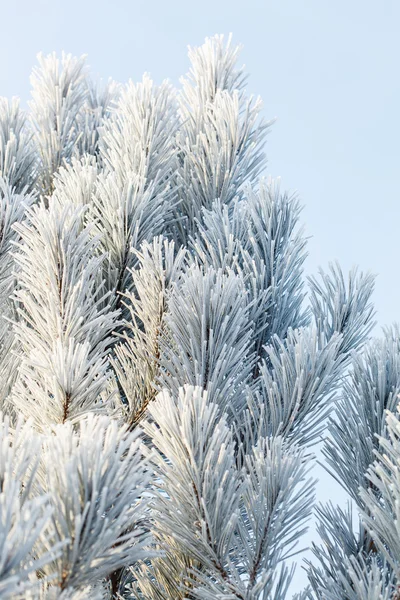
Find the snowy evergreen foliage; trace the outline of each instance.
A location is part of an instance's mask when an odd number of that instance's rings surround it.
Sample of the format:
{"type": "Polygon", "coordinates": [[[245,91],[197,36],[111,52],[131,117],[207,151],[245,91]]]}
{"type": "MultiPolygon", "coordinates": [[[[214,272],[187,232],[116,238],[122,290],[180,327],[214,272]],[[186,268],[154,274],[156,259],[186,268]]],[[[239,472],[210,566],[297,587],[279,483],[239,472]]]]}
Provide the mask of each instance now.
{"type": "Polygon", "coordinates": [[[0,599],[284,600],[294,574],[290,563],[314,509],[313,445],[323,437],[327,468],[352,498],[347,510],[332,504],[316,508],[321,541],[314,544],[315,557],[308,565],[310,586],[293,597],[299,600],[393,600],[400,598],[400,423],[397,407],[400,396],[400,332],[393,326],[380,342],[368,339],[373,326],[372,277],[353,270],[346,279],[336,264],[306,282],[303,272],[307,244],[299,223],[301,208],[297,198],[281,191],[279,181],[266,178],[265,138],[269,125],[260,118],[261,99],[247,96],[245,71],[237,65],[239,49],[219,35],[188,51],[192,67],[178,90],[166,81],[156,86],[147,74],[140,83],[91,82],[85,58],[41,56],[32,77],[32,98],[26,115],[16,99],[0,101],[0,599]]]}

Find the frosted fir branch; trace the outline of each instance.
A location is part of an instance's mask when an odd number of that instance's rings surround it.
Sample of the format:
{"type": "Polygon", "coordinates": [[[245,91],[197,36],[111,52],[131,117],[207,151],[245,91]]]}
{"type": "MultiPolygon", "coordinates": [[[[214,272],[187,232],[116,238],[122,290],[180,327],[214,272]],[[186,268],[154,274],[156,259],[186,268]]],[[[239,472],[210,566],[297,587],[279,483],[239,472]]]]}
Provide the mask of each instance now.
{"type": "Polygon", "coordinates": [[[174,138],[178,125],[177,107],[174,88],[166,80],[159,86],[155,85],[148,75],[144,75],[140,83],[135,84],[131,81],[121,90],[120,97],[116,106],[100,130],[100,157],[109,172],[114,172],[120,189],[124,187],[132,177],[141,177],[148,184],[157,181],[158,187],[156,193],[166,187],[176,168],[176,153],[174,138]]]}
{"type": "Polygon", "coordinates": [[[51,542],[48,526],[52,511],[48,496],[44,494],[31,495],[35,485],[40,458],[40,440],[33,432],[31,423],[25,423],[18,417],[14,427],[10,426],[9,419],[1,414],[0,419],[0,594],[2,598],[23,599],[28,593],[37,594],[38,587],[35,575],[37,569],[41,569],[57,557],[63,544],[51,542]]]}
{"type": "Polygon", "coordinates": [[[32,415],[38,429],[45,429],[53,423],[61,423],[70,418],[78,419],[90,410],[103,411],[107,408],[98,402],[99,395],[106,385],[108,377],[108,364],[106,355],[118,314],[105,307],[104,300],[107,296],[101,276],[101,268],[104,258],[97,253],[99,242],[97,237],[93,236],[89,227],[82,229],[82,217],[86,207],[76,208],[72,204],[61,206],[54,202],[47,210],[43,204],[27,210],[27,222],[14,226],[23,240],[18,243],[15,257],[20,269],[18,276],[19,286],[14,295],[18,306],[19,321],[15,323],[16,334],[21,344],[23,355],[19,378],[13,389],[13,402],[23,414],[32,415]]]}
{"type": "MultiPolygon", "coordinates": [[[[224,420],[218,421],[218,406],[207,402],[207,393],[203,393],[201,389],[188,386],[181,390],[176,398],[164,391],[149,407],[149,413],[155,425],[144,424],[144,428],[158,452],[154,457],[156,470],[166,494],[161,493],[157,500],[154,516],[156,534],[171,537],[181,546],[181,553],[187,553],[202,565],[224,579],[228,578],[225,562],[229,559],[229,550],[233,542],[234,526],[239,515],[239,490],[241,483],[236,470],[233,440],[224,420]],[[168,455],[169,461],[164,460],[163,455],[168,455]]],[[[231,591],[240,590],[240,577],[232,574],[231,591]]]]}
{"type": "Polygon", "coordinates": [[[264,166],[264,154],[262,150],[266,126],[256,123],[261,104],[249,101],[245,115],[241,118],[238,94],[219,91],[213,103],[204,108],[204,122],[201,128],[191,132],[183,124],[177,139],[180,160],[179,183],[181,187],[181,202],[178,209],[187,219],[186,225],[190,234],[197,218],[201,218],[202,207],[210,209],[216,198],[229,205],[237,195],[242,195],[243,184],[247,181],[254,181],[264,166]]]}
{"type": "Polygon", "coordinates": [[[0,177],[4,179],[14,192],[19,193],[30,192],[34,183],[37,158],[32,141],[32,133],[29,129],[26,122],[26,113],[20,109],[19,99],[13,98],[10,102],[7,98],[0,97],[0,177]]]}
{"type": "Polygon", "coordinates": [[[265,356],[262,349],[264,345],[270,343],[274,336],[285,338],[289,328],[294,329],[307,325],[309,320],[308,313],[303,306],[305,296],[303,280],[303,267],[307,254],[305,249],[306,243],[303,230],[298,228],[301,207],[296,197],[280,191],[280,180],[270,179],[260,179],[257,192],[248,185],[245,190],[249,229],[246,249],[248,254],[247,263],[253,262],[257,284],[256,305],[259,313],[255,317],[256,351],[260,357],[265,356]],[[270,290],[270,295],[267,310],[263,310],[262,290],[270,290]]]}
{"type": "MultiPolygon", "coordinates": [[[[371,476],[374,468],[372,464],[379,449],[380,440],[387,436],[385,415],[388,408],[393,410],[398,403],[400,340],[398,328],[386,329],[384,339],[369,342],[362,355],[353,355],[353,363],[349,378],[345,380],[343,393],[337,404],[335,414],[329,423],[329,434],[323,451],[327,459],[328,471],[352,497],[367,524],[376,522],[380,509],[385,513],[382,489],[376,485],[371,476]]],[[[319,570],[310,565],[310,575],[315,589],[329,589],[333,599],[340,598],[350,586],[363,598],[375,597],[379,590],[391,590],[398,575],[388,559],[387,548],[380,547],[373,528],[360,522],[358,534],[353,533],[351,514],[329,507],[320,511],[319,533],[329,550],[328,554],[322,547],[314,546],[314,551],[322,566],[319,570]],[[350,573],[361,572],[357,580],[350,573]],[[377,578],[377,567],[382,571],[381,577],[377,578]],[[378,567],[372,566],[376,560],[378,567]]],[[[358,597],[355,591],[351,597],[358,597]]],[[[389,526],[393,532],[393,523],[389,526]]]]}
{"type": "Polygon", "coordinates": [[[42,486],[49,494],[53,510],[52,521],[52,534],[54,542],[69,539],[73,542],[65,546],[60,557],[44,568],[44,573],[53,577],[52,585],[62,590],[85,588],[89,584],[95,584],[101,579],[110,575],[116,570],[146,557],[145,547],[148,542],[148,534],[144,521],[144,511],[146,507],[146,498],[144,493],[149,477],[141,448],[140,432],[129,432],[126,427],[107,417],[99,417],[92,414],[81,420],[76,430],[71,423],[56,426],[44,440],[44,452],[41,467],[42,486]]]}
{"type": "Polygon", "coordinates": [[[33,560],[31,554],[33,549],[48,523],[51,513],[51,509],[45,497],[38,497],[26,501],[22,506],[19,497],[20,485],[10,482],[6,493],[0,491],[0,508],[2,517],[0,527],[1,566],[0,575],[0,593],[2,598],[19,599],[25,598],[27,590],[37,588],[37,584],[31,574],[48,562],[52,561],[57,552],[57,547],[50,548],[48,552],[41,554],[40,558],[33,560]]]}
{"type": "MultiPolygon", "coordinates": [[[[214,202],[212,210],[203,210],[202,223],[198,222],[198,232],[195,238],[191,240],[191,246],[202,264],[211,265],[215,268],[231,269],[243,276],[249,296],[249,314],[254,323],[253,333],[255,350],[259,360],[266,356],[264,346],[270,342],[275,334],[284,339],[289,327],[294,328],[308,324],[309,317],[303,306],[305,294],[303,290],[303,264],[306,256],[304,239],[301,231],[296,231],[300,209],[297,200],[281,193],[279,187],[279,181],[269,180],[260,180],[258,190],[253,190],[249,185],[245,189],[245,198],[241,201],[235,200],[231,207],[225,206],[219,201],[214,202]]],[[[257,365],[255,372],[257,377],[259,369],[257,365]]]]}
{"type": "Polygon", "coordinates": [[[88,205],[93,201],[93,197],[96,190],[97,179],[100,172],[100,168],[94,157],[86,154],[81,159],[75,158],[71,158],[71,163],[63,166],[54,174],[54,189],[52,197],[52,201],[57,202],[60,204],[71,203],[78,207],[88,205]]]}
{"type": "Polygon", "coordinates": [[[256,442],[258,436],[271,436],[280,435],[292,443],[307,445],[315,443],[324,427],[324,422],[331,408],[331,403],[340,383],[341,364],[337,357],[337,351],[341,341],[341,335],[334,336],[327,342],[314,326],[295,330],[289,330],[286,339],[282,340],[276,336],[271,345],[265,347],[268,363],[264,360],[260,366],[260,374],[257,388],[247,396],[248,409],[243,424],[244,435],[256,442]]]}
{"type": "Polygon", "coordinates": [[[161,354],[160,369],[160,385],[177,394],[180,387],[187,384],[203,387],[208,392],[210,401],[219,403],[222,410],[228,410],[231,417],[240,414],[245,402],[244,392],[249,381],[254,361],[254,356],[251,351],[252,322],[248,320],[247,296],[243,280],[233,272],[224,273],[211,267],[203,270],[199,266],[191,265],[179,282],[173,285],[164,322],[165,326],[160,341],[161,354]]]}
{"type": "Polygon", "coordinates": [[[32,99],[29,104],[31,121],[34,132],[34,141],[40,161],[39,165],[38,182],[41,194],[45,197],[51,194],[53,190],[53,175],[65,161],[69,162],[74,153],[75,147],[81,133],[79,129],[79,115],[86,101],[88,93],[86,81],[87,73],[85,62],[86,56],[78,58],[62,53],[61,60],[54,53],[44,57],[40,52],[37,57],[39,66],[35,67],[31,75],[32,93],[32,99]]]}
{"type": "MultiPolygon", "coordinates": [[[[388,574],[386,569],[382,567],[378,559],[373,560],[371,564],[367,568],[363,568],[355,559],[350,558],[348,568],[350,581],[346,581],[344,585],[345,592],[350,600],[396,600],[394,595],[394,584],[393,577],[388,574]]],[[[330,590],[326,596],[327,600],[339,600],[340,596],[337,595],[335,591],[330,590]]]]}
{"type": "Polygon", "coordinates": [[[336,332],[342,333],[343,338],[340,350],[344,361],[348,360],[350,351],[360,349],[375,325],[373,318],[375,312],[371,301],[371,297],[374,287],[374,277],[370,274],[358,273],[357,269],[353,269],[349,274],[346,282],[339,265],[332,263],[329,267],[329,273],[325,273],[321,268],[319,272],[320,281],[315,277],[309,277],[310,291],[310,302],[315,321],[319,329],[326,334],[327,339],[336,332]]]}
{"type": "MultiPolygon", "coordinates": [[[[340,583],[338,583],[335,578],[328,579],[324,588],[318,590],[316,596],[319,600],[343,600],[343,598],[350,600],[394,600],[396,599],[393,579],[388,575],[386,570],[381,567],[378,560],[373,559],[370,565],[364,565],[361,560],[351,557],[344,563],[347,571],[345,575],[339,574],[340,583]]],[[[316,597],[309,595],[310,600],[316,597]]]]}
{"type": "MultiPolygon", "coordinates": [[[[307,462],[304,454],[297,448],[290,450],[284,446],[282,439],[261,440],[246,458],[244,472],[237,469],[233,436],[217,406],[209,402],[207,393],[198,388],[187,386],[175,398],[164,392],[148,407],[153,423],[143,425],[158,452],[154,459],[160,482],[160,492],[154,504],[154,533],[167,557],[154,560],[154,581],[146,587],[147,593],[158,585],[163,595],[165,588],[165,573],[175,571],[175,578],[183,581],[179,597],[204,599],[219,598],[259,598],[275,591],[275,598],[283,598],[290,581],[290,574],[284,566],[282,571],[280,564],[302,533],[312,505],[312,483],[306,480],[307,462]],[[186,574],[179,556],[187,552],[194,563],[186,565],[186,574]],[[177,552],[177,562],[174,558],[174,547],[177,552]]],[[[145,571],[142,567],[141,574],[146,585],[145,571]]],[[[151,598],[160,598],[155,591],[151,598]]],[[[141,576],[137,585],[141,588],[141,576]]]]}
{"type": "Polygon", "coordinates": [[[165,221],[165,208],[169,203],[170,192],[168,188],[158,194],[155,193],[156,181],[146,186],[146,181],[141,177],[132,178],[121,191],[119,187],[116,177],[113,173],[106,175],[102,173],[98,178],[89,213],[90,219],[94,221],[94,231],[101,238],[100,245],[100,251],[105,257],[103,270],[106,288],[111,294],[110,302],[113,308],[122,311],[122,317],[130,318],[123,304],[123,294],[132,290],[132,283],[130,271],[136,264],[136,257],[132,250],[139,249],[143,241],[150,241],[156,236],[162,233],[165,221]]]}
{"type": "Polygon", "coordinates": [[[386,330],[383,340],[374,340],[367,344],[362,355],[353,355],[351,370],[343,385],[343,391],[335,406],[335,414],[329,422],[329,433],[323,450],[329,471],[338,482],[352,497],[358,505],[362,507],[362,502],[359,493],[360,487],[366,489],[371,485],[367,475],[367,469],[375,459],[375,453],[379,447],[379,436],[386,436],[386,410],[395,411],[400,391],[400,333],[397,327],[386,330]]]}
{"type": "Polygon", "coordinates": [[[11,252],[14,243],[20,239],[13,226],[24,219],[25,211],[34,201],[34,196],[25,193],[21,194],[16,192],[7,180],[0,177],[0,313],[0,403],[3,411],[12,411],[9,401],[9,395],[18,373],[18,366],[20,359],[18,352],[18,343],[16,339],[9,319],[15,320],[17,317],[15,304],[10,297],[16,285],[16,264],[11,252]]]}
{"type": "Polygon", "coordinates": [[[0,177],[0,292],[3,302],[10,292],[12,285],[12,271],[14,262],[11,254],[12,244],[20,238],[14,227],[14,225],[22,221],[26,210],[34,201],[34,196],[26,193],[17,193],[6,178],[0,177]]]}
{"type": "Polygon", "coordinates": [[[77,140],[74,153],[79,157],[88,154],[99,159],[101,131],[107,120],[111,117],[120,97],[121,91],[121,85],[111,79],[105,84],[86,79],[87,93],[85,102],[77,116],[78,128],[80,134],[77,140]]]}
{"type": "MultiPolygon", "coordinates": [[[[384,410],[392,405],[397,394],[398,380],[399,336],[397,328],[385,331],[385,340],[369,342],[362,354],[351,353],[352,365],[349,377],[344,380],[344,389],[329,424],[329,434],[323,452],[327,459],[328,471],[352,497],[362,512],[366,510],[364,497],[366,490],[378,500],[379,494],[367,475],[367,469],[373,460],[378,443],[376,436],[384,434],[384,410]]],[[[385,555],[378,550],[376,542],[367,528],[360,523],[358,535],[353,534],[351,518],[338,509],[331,507],[326,512],[320,511],[320,534],[329,549],[329,554],[321,547],[315,546],[314,550],[323,567],[319,570],[310,565],[310,576],[315,589],[329,589],[333,599],[342,597],[347,589],[357,590],[362,598],[376,597],[380,590],[391,589],[394,575],[387,564],[385,555]],[[376,559],[383,576],[377,579],[377,571],[372,563],[376,559]],[[356,572],[362,573],[358,580],[354,579],[356,572]]],[[[322,305],[327,301],[330,316],[323,326],[331,319],[328,330],[343,328],[343,341],[339,349],[342,355],[342,363],[347,366],[350,361],[350,347],[359,348],[371,326],[371,308],[368,302],[372,287],[372,279],[351,274],[347,293],[343,278],[338,268],[331,277],[325,277],[326,290],[320,294],[325,297],[318,310],[323,310],[322,305]]]]}
{"type": "Polygon", "coordinates": [[[236,272],[240,272],[243,277],[250,279],[252,273],[247,273],[243,267],[244,253],[248,240],[248,219],[247,204],[237,198],[229,206],[218,200],[213,201],[211,209],[202,208],[202,219],[196,219],[197,226],[195,235],[189,237],[188,246],[196,260],[204,267],[211,266],[216,269],[224,271],[230,270],[236,272]]]}
{"type": "Polygon", "coordinates": [[[350,503],[344,510],[330,503],[316,507],[317,520],[317,530],[322,543],[317,544],[313,542],[312,547],[313,553],[319,563],[307,561],[310,584],[318,600],[324,598],[327,593],[335,591],[333,598],[345,596],[345,589],[353,586],[349,572],[350,563],[354,559],[353,567],[357,562],[360,569],[367,572],[372,558],[369,554],[367,544],[363,547],[363,540],[370,542],[371,538],[366,539],[366,531],[358,518],[358,532],[354,528],[353,522],[354,520],[352,507],[350,503]]]}
{"type": "Polygon", "coordinates": [[[255,340],[263,339],[264,331],[268,323],[271,294],[270,286],[265,287],[265,264],[263,260],[255,260],[248,250],[249,240],[249,216],[247,208],[247,203],[236,198],[230,207],[217,200],[213,203],[211,210],[202,209],[202,220],[196,220],[197,226],[196,237],[189,237],[189,247],[196,261],[205,269],[212,267],[225,273],[233,272],[243,280],[248,296],[248,319],[253,322],[253,335],[256,354],[260,343],[256,344],[255,340]]]}
{"type": "Polygon", "coordinates": [[[175,244],[160,236],[153,239],[152,243],[144,242],[140,251],[134,251],[138,262],[137,268],[131,271],[133,292],[125,293],[124,300],[130,314],[130,320],[126,321],[122,335],[122,342],[114,347],[115,356],[110,359],[118,381],[124,393],[125,403],[124,408],[125,418],[131,427],[135,427],[144,416],[147,406],[156,396],[161,354],[160,343],[171,285],[178,280],[187,254],[186,250],[182,248],[175,252],[175,244]]]}
{"type": "Polygon", "coordinates": [[[203,207],[211,209],[212,203],[217,199],[229,204],[235,196],[241,194],[241,187],[245,181],[254,181],[264,165],[263,141],[269,124],[258,120],[261,104],[260,99],[246,98],[243,88],[245,80],[242,70],[235,67],[239,48],[231,48],[231,39],[226,45],[222,35],[207,40],[202,47],[191,49],[189,55],[192,65],[188,78],[182,80],[183,89],[180,98],[180,116],[182,124],[176,140],[177,142],[179,162],[178,183],[181,188],[181,202],[179,206],[179,216],[185,218],[176,224],[176,235],[183,241],[195,230],[195,219],[201,218],[201,211],[203,207]]]}
{"type": "Polygon", "coordinates": [[[168,600],[172,598],[179,600],[186,600],[192,594],[193,586],[188,580],[188,575],[194,565],[198,565],[198,561],[194,560],[186,551],[182,552],[181,544],[170,537],[164,538],[162,533],[159,537],[153,529],[152,534],[156,542],[156,546],[163,557],[154,558],[150,561],[142,562],[128,570],[121,583],[120,590],[121,598],[132,600],[168,600]],[[168,552],[161,553],[160,547],[168,547],[168,552]]]}
{"type": "Polygon", "coordinates": [[[226,43],[223,35],[216,35],[206,39],[204,44],[199,47],[189,47],[188,52],[191,67],[186,77],[181,79],[182,87],[182,104],[186,107],[186,111],[192,113],[194,121],[201,119],[203,109],[208,103],[213,101],[218,90],[225,90],[232,93],[235,89],[243,93],[248,76],[244,73],[244,66],[237,67],[238,58],[242,47],[238,45],[232,46],[232,35],[229,35],[226,43]],[[200,113],[193,112],[197,106],[200,113]]]}
{"type": "Polygon", "coordinates": [[[144,241],[151,241],[153,237],[162,234],[171,217],[173,209],[177,202],[177,189],[172,184],[172,177],[176,169],[176,155],[174,136],[178,125],[174,90],[168,82],[156,87],[148,76],[144,76],[143,81],[136,85],[130,82],[122,91],[117,105],[101,130],[100,145],[100,158],[105,164],[104,174],[99,178],[97,190],[93,199],[93,216],[98,222],[98,228],[103,237],[104,251],[109,256],[106,276],[108,289],[112,291],[116,308],[121,309],[124,317],[129,318],[120,295],[133,290],[129,271],[135,266],[135,254],[131,252],[132,248],[138,250],[144,241]]]}
{"type": "Polygon", "coordinates": [[[399,534],[400,476],[400,433],[399,410],[398,406],[396,413],[386,410],[386,423],[387,429],[385,437],[379,436],[379,449],[375,451],[376,459],[367,472],[367,477],[371,485],[366,489],[360,488],[360,495],[365,507],[362,513],[362,518],[380,553],[388,562],[395,573],[398,584],[400,577],[399,547],[400,549],[399,534]]]}
{"type": "Polygon", "coordinates": [[[245,468],[243,501],[238,530],[242,550],[240,562],[244,564],[248,575],[247,588],[248,597],[256,599],[265,591],[265,580],[269,579],[272,572],[271,581],[275,590],[276,598],[284,598],[293,575],[285,567],[281,574],[281,580],[276,581],[278,566],[292,554],[300,538],[307,529],[305,524],[311,513],[313,502],[313,482],[308,478],[309,464],[309,457],[298,447],[289,448],[281,437],[274,438],[260,438],[257,444],[245,458],[244,463],[245,468]]]}
{"type": "Polygon", "coordinates": [[[9,252],[11,248],[11,240],[15,240],[19,237],[13,227],[14,223],[21,221],[24,215],[25,210],[34,202],[35,196],[26,192],[22,193],[18,193],[12,186],[6,178],[0,177],[1,222],[0,229],[0,252],[3,256],[9,252]]]}

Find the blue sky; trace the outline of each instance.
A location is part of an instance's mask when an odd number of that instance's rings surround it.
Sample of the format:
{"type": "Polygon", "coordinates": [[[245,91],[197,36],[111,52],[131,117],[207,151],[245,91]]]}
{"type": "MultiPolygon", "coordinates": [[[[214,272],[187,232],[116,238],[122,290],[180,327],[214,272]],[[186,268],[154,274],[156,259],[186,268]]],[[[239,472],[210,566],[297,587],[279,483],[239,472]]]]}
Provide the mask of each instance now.
{"type": "MultiPolygon", "coordinates": [[[[346,271],[354,265],[377,274],[375,301],[379,326],[400,319],[399,243],[400,83],[398,62],[400,55],[400,3],[395,0],[272,0],[268,1],[206,0],[196,3],[187,1],[97,0],[24,0],[8,2],[1,1],[2,28],[0,46],[2,65],[0,72],[0,96],[18,95],[26,102],[29,97],[29,76],[37,52],[65,51],[78,55],[87,53],[93,74],[106,79],[110,76],[120,81],[138,80],[145,70],[158,82],[167,77],[177,84],[180,76],[188,70],[187,45],[200,45],[207,35],[232,32],[234,41],[245,45],[241,57],[250,73],[248,90],[264,99],[264,117],[277,119],[270,132],[267,143],[268,173],[282,178],[282,186],[292,191],[297,190],[304,205],[303,218],[310,241],[307,270],[311,272],[337,258],[346,271]]],[[[319,498],[343,501],[343,496],[325,475],[319,486],[319,498]]],[[[299,572],[293,590],[299,589],[305,578],[299,572]]]]}

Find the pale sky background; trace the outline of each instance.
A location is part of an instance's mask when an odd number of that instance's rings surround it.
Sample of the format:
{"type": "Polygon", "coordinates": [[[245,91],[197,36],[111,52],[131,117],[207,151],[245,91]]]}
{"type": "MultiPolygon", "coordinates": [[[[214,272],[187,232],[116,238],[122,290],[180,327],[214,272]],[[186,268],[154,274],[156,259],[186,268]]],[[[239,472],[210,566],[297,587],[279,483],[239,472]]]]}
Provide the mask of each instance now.
{"type": "MultiPolygon", "coordinates": [[[[233,41],[245,45],[241,56],[250,74],[248,91],[263,98],[265,119],[278,117],[267,139],[268,173],[282,178],[282,187],[298,192],[304,205],[303,218],[310,239],[307,272],[315,272],[318,265],[326,266],[330,260],[338,259],[345,271],[355,265],[377,274],[375,301],[379,326],[400,319],[399,243],[400,83],[398,62],[400,55],[400,2],[395,0],[246,0],[204,0],[194,3],[189,0],[116,0],[112,3],[101,0],[0,0],[1,35],[0,40],[0,96],[21,96],[24,103],[29,99],[29,77],[37,52],[65,51],[76,55],[87,54],[94,75],[121,81],[138,80],[146,70],[158,83],[168,77],[175,85],[188,68],[187,45],[199,46],[207,35],[233,32],[233,41]]],[[[322,475],[318,491],[319,498],[343,502],[344,496],[326,475],[322,475]]],[[[307,580],[298,568],[292,591],[301,590],[307,580]]]]}

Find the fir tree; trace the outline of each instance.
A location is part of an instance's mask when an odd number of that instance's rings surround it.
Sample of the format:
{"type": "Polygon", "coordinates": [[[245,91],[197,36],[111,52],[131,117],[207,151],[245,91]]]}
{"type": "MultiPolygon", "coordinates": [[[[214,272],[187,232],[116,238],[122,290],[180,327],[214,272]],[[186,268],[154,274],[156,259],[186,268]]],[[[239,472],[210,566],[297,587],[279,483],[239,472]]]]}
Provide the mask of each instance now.
{"type": "Polygon", "coordinates": [[[373,276],[353,271],[346,278],[337,264],[306,281],[303,270],[307,245],[300,223],[301,206],[297,198],[281,190],[279,181],[266,177],[265,138],[269,125],[260,118],[261,100],[247,96],[245,71],[238,64],[239,49],[220,35],[189,51],[191,68],[178,90],[166,81],[157,87],[147,74],[140,83],[91,82],[85,58],[41,56],[32,77],[32,99],[27,116],[20,111],[18,101],[0,99],[0,494],[0,598],[58,599],[223,600],[284,600],[294,573],[288,562],[296,553],[314,506],[313,445],[323,437],[327,467],[352,498],[348,510],[330,505],[316,507],[321,541],[314,544],[315,559],[308,563],[309,587],[296,595],[297,600],[394,600],[400,597],[400,545],[399,514],[400,430],[397,406],[400,395],[400,333],[396,327],[387,330],[382,341],[371,340],[373,276]]]}

